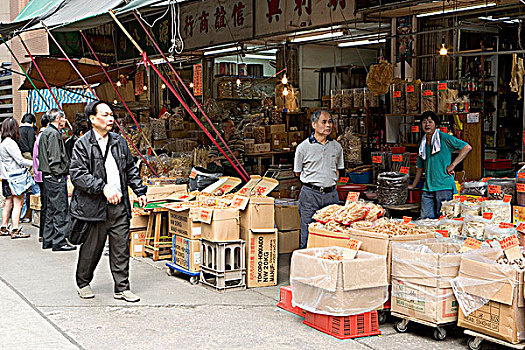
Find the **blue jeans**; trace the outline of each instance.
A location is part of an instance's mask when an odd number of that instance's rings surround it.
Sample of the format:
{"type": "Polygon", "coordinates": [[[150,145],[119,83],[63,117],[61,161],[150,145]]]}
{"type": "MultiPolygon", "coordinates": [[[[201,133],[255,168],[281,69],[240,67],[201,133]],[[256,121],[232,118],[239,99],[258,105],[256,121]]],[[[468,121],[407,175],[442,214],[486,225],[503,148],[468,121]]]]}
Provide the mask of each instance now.
{"type": "Polygon", "coordinates": [[[428,191],[422,191],[421,208],[421,218],[426,219],[436,219],[440,217],[441,206],[443,201],[447,201],[453,198],[453,190],[441,190],[432,192],[428,191]]]}
{"type": "Polygon", "coordinates": [[[300,241],[300,248],[303,249],[307,247],[308,237],[309,232],[308,227],[309,224],[314,221],[312,217],[316,211],[326,206],[339,203],[339,199],[337,191],[335,189],[329,193],[324,193],[310,188],[306,186],[302,186],[298,202],[298,207],[300,215],[301,226],[300,241]]]}

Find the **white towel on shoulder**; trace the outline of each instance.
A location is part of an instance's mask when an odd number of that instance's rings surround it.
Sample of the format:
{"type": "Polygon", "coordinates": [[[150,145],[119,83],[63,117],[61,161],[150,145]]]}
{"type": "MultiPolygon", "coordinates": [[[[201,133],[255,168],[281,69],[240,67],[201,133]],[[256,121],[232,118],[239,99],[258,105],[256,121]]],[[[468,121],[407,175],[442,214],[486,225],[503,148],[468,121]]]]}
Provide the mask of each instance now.
{"type": "MultiPolygon", "coordinates": [[[[440,140],[440,134],[439,130],[436,130],[433,135],[431,139],[431,154],[434,155],[434,154],[439,152],[441,147],[440,140]]],[[[423,160],[426,160],[426,147],[427,143],[426,134],[421,141],[418,154],[423,160]]]]}

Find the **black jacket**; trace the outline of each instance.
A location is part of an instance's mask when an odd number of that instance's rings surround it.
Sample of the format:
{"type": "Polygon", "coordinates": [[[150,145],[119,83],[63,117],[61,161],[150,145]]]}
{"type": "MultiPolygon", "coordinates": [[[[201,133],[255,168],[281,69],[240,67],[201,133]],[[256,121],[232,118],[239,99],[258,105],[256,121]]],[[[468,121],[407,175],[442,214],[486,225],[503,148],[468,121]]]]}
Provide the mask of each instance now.
{"type": "Polygon", "coordinates": [[[59,131],[52,123],[46,128],[45,128],[40,137],[38,146],[39,170],[45,174],[51,174],[56,176],[63,175],[68,175],[70,160],[67,155],[61,133],[59,131]]]}
{"type": "MultiPolygon", "coordinates": [[[[103,189],[107,182],[104,158],[104,151],[100,149],[95,136],[95,131],[92,129],[75,142],[71,161],[70,174],[74,188],[70,205],[70,210],[72,217],[87,221],[105,221],[107,217],[107,200],[103,193],[103,189]]],[[[142,185],[138,169],[133,160],[126,141],[118,134],[110,132],[108,143],[119,170],[121,187],[123,194],[122,200],[125,204],[128,212],[128,217],[131,218],[131,208],[127,189],[129,185],[137,196],[145,195],[147,190],[146,186],[142,185]]]]}
{"type": "Polygon", "coordinates": [[[28,152],[33,153],[33,149],[36,137],[35,129],[31,126],[26,125],[22,125],[19,129],[20,135],[20,139],[18,142],[20,150],[23,153],[28,152]]]}
{"type": "Polygon", "coordinates": [[[79,137],[73,134],[72,136],[65,141],[65,146],[66,152],[69,158],[71,159],[74,145],[79,138],[79,137]]]}

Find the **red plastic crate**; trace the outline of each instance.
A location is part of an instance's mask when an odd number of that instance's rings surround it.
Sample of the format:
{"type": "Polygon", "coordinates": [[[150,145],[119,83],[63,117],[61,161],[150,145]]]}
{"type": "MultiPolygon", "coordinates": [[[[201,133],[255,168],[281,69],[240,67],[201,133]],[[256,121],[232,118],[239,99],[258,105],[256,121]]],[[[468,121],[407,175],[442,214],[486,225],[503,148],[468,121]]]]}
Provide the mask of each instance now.
{"type": "Polygon", "coordinates": [[[511,160],[505,159],[486,159],[484,162],[484,168],[490,170],[507,169],[512,167],[512,163],[511,160]]]}
{"type": "Polygon", "coordinates": [[[292,293],[291,286],[282,286],[280,289],[280,298],[278,303],[277,306],[285,310],[304,318],[305,316],[305,312],[302,308],[298,307],[293,307],[292,304],[292,293]]]}
{"type": "Polygon", "coordinates": [[[306,311],[305,314],[305,319],[303,323],[322,332],[340,339],[348,339],[371,336],[380,335],[382,331],[380,331],[377,311],[373,311],[361,314],[349,316],[332,316],[313,313],[306,311]]]}
{"type": "Polygon", "coordinates": [[[405,151],[405,147],[391,147],[391,150],[393,154],[403,154],[405,151]]]}

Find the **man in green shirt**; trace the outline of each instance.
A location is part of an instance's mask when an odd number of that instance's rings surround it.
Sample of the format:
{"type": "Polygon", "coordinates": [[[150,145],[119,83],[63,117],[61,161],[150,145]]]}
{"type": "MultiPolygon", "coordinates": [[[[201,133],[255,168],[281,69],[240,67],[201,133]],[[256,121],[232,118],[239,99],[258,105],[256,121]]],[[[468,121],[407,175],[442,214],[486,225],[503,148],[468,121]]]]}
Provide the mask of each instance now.
{"type": "Polygon", "coordinates": [[[417,161],[417,170],[413,184],[408,187],[413,189],[418,183],[424,170],[426,175],[421,202],[421,217],[433,219],[440,217],[441,203],[446,200],[451,200],[455,191],[454,169],[467,155],[473,149],[469,144],[437,129],[438,117],[434,112],[428,111],[423,113],[421,117],[422,129],[425,134],[420,144],[417,161]],[[452,151],[459,151],[459,155],[452,162],[452,151]]]}

